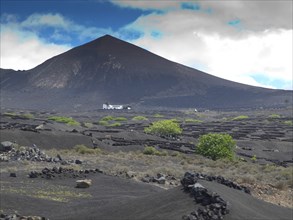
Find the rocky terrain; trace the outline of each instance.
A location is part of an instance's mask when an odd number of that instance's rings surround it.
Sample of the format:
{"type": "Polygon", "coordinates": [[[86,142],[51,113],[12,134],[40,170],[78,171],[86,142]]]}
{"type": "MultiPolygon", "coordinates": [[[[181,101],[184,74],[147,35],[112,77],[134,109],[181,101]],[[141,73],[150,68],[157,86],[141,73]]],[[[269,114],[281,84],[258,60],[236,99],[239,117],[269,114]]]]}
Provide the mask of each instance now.
{"type": "Polygon", "coordinates": [[[273,219],[292,219],[292,167],[292,109],[278,109],[235,112],[218,112],[214,111],[196,112],[191,110],[181,111],[162,111],[104,110],[78,113],[74,112],[65,114],[45,111],[22,111],[10,109],[2,109],[0,122],[1,142],[0,154],[1,172],[1,212],[0,219],[273,219]],[[228,133],[236,140],[237,146],[236,150],[237,160],[232,162],[223,160],[214,161],[196,154],[196,149],[199,136],[210,132],[215,133],[228,133]],[[172,119],[178,121],[183,130],[183,134],[176,137],[151,135],[144,132],[144,128],[161,119],[172,119]],[[159,153],[155,155],[144,155],[145,146],[154,146],[159,153]]]}

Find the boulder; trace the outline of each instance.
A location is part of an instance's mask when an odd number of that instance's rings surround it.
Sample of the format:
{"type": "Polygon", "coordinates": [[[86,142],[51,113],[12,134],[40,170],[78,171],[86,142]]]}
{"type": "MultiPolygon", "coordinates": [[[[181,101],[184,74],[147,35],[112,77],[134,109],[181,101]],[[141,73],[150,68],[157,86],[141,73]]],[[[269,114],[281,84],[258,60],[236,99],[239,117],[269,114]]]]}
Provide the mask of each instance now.
{"type": "Polygon", "coordinates": [[[8,162],[9,160],[10,159],[6,156],[2,155],[0,155],[0,162],[8,162]]]}
{"type": "Polygon", "coordinates": [[[44,124],[41,124],[37,126],[34,128],[37,130],[43,130],[44,128],[44,124]]]}
{"type": "Polygon", "coordinates": [[[167,179],[163,176],[159,177],[161,178],[156,179],[156,182],[159,184],[165,184],[166,180],[167,179]]]}
{"type": "Polygon", "coordinates": [[[0,151],[5,152],[10,151],[12,149],[13,145],[13,143],[9,141],[3,141],[2,143],[1,141],[0,147],[0,151]]]}
{"type": "Polygon", "coordinates": [[[126,173],[126,177],[130,179],[130,178],[134,178],[136,176],[135,172],[131,171],[127,171],[126,173]]]}
{"type": "Polygon", "coordinates": [[[10,173],[10,177],[16,177],[16,173],[10,173]]]}
{"type": "Polygon", "coordinates": [[[90,179],[85,179],[83,180],[77,180],[76,183],[76,185],[77,183],[76,188],[87,188],[91,186],[92,182],[92,180],[90,179]]]}
{"type": "Polygon", "coordinates": [[[75,164],[82,164],[82,161],[77,159],[75,160],[75,164]]]}

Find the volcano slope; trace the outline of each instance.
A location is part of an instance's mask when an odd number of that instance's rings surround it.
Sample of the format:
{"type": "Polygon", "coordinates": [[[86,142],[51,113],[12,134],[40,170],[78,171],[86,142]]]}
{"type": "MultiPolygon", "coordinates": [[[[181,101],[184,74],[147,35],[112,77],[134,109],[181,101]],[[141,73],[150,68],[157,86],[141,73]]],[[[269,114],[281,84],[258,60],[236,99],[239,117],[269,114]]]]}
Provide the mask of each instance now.
{"type": "Polygon", "coordinates": [[[267,89],[245,85],[218,78],[197,70],[172,62],[131,44],[107,35],[93,41],[70,50],[46,61],[33,69],[25,71],[17,71],[0,69],[1,98],[1,106],[13,108],[55,110],[68,112],[73,109],[81,111],[100,108],[106,102],[121,104],[130,104],[137,109],[156,108],[163,108],[174,109],[192,107],[214,109],[230,109],[283,106],[292,104],[292,91],[267,89]]]}

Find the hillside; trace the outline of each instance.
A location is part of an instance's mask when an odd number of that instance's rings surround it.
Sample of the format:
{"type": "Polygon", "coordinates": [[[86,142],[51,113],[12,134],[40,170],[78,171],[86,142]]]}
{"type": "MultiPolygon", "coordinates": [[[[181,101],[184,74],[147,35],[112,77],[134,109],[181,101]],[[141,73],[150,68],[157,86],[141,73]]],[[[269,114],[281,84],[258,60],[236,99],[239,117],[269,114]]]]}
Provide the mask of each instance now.
{"type": "Polygon", "coordinates": [[[61,110],[65,111],[74,109],[85,110],[101,108],[102,103],[107,102],[115,104],[130,104],[138,108],[190,108],[227,109],[269,107],[280,107],[292,103],[292,91],[288,91],[259,88],[228,81],[165,59],[136,46],[108,35],[102,37],[83,45],[79,46],[46,61],[33,69],[26,71],[1,70],[1,107],[36,109],[61,110]]]}

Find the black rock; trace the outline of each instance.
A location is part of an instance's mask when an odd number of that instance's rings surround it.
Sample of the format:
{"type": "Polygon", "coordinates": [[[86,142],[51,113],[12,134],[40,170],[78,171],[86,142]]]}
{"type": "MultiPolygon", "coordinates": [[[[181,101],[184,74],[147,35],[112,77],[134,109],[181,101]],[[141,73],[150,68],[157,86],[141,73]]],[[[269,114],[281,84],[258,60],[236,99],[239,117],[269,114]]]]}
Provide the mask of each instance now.
{"type": "Polygon", "coordinates": [[[16,173],[10,173],[10,177],[16,177],[16,173]]]}
{"type": "Polygon", "coordinates": [[[75,160],[75,164],[82,164],[82,161],[81,161],[77,159],[75,160]]]}

